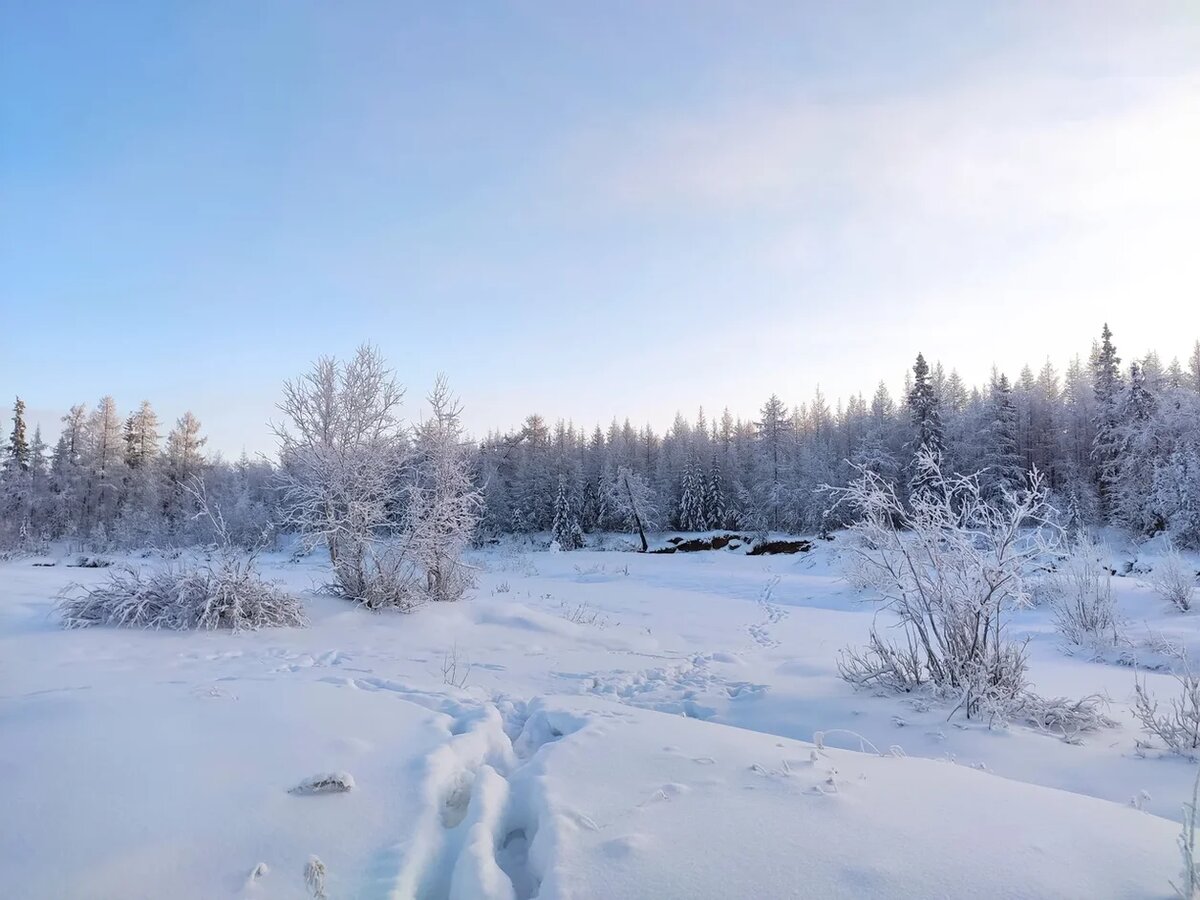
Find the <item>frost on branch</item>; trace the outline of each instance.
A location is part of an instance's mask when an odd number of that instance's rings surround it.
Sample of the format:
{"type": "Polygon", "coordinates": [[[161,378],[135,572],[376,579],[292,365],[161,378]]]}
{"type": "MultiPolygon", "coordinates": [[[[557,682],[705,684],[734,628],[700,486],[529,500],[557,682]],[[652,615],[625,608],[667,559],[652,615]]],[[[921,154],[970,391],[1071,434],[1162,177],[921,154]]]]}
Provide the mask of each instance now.
{"type": "Polygon", "coordinates": [[[1154,746],[1155,742],[1172,753],[1189,758],[1196,758],[1200,751],[1200,675],[1193,672],[1186,655],[1180,653],[1177,667],[1172,674],[1178,686],[1178,693],[1170,698],[1165,709],[1160,710],[1159,702],[1149,690],[1143,680],[1135,681],[1135,699],[1133,711],[1149,740],[1138,745],[1142,747],[1154,746]]]}
{"type": "Polygon", "coordinates": [[[1184,612],[1190,610],[1197,591],[1195,574],[1185,562],[1172,541],[1168,540],[1165,551],[1160,561],[1156,563],[1149,578],[1152,589],[1163,599],[1168,601],[1184,612]]]}
{"type": "Polygon", "coordinates": [[[1120,636],[1116,601],[1111,582],[1111,572],[1103,563],[1100,547],[1087,536],[1081,536],[1070,548],[1069,554],[1056,565],[1047,582],[1055,624],[1059,633],[1070,644],[1098,651],[1111,649],[1119,643],[1120,636]]]}
{"type": "Polygon", "coordinates": [[[397,414],[404,392],[376,349],[363,345],[349,363],[323,356],[306,375],[286,383],[279,407],[289,422],[273,427],[279,442],[283,525],[302,533],[311,545],[325,544],[334,576],[333,592],[371,608],[392,607],[409,608],[419,601],[415,593],[416,575],[412,561],[395,542],[397,516],[404,497],[400,477],[408,443],[397,414]]]}
{"type": "Polygon", "coordinates": [[[923,450],[916,460],[922,486],[905,506],[889,482],[863,467],[850,486],[832,491],[857,519],[851,526],[854,582],[878,592],[882,605],[899,618],[898,641],[887,640],[873,626],[867,648],[845,650],[839,663],[840,673],[853,684],[909,692],[921,689],[954,703],[966,716],[1021,720],[1066,735],[1108,723],[1099,711],[1098,697],[1075,702],[1038,699],[1027,687],[1024,645],[1009,639],[1005,616],[1028,601],[1025,577],[1034,559],[1051,547],[1059,534],[1049,522],[1047,488],[1037,471],[1018,489],[1005,486],[994,499],[985,499],[978,476],[946,475],[936,454],[923,450]]]}
{"type": "Polygon", "coordinates": [[[78,628],[96,625],[177,630],[194,629],[252,629],[277,626],[305,626],[307,622],[300,601],[272,583],[263,580],[250,561],[222,560],[218,563],[192,568],[170,566],[147,573],[133,567],[113,567],[106,583],[86,587],[77,585],[68,589],[57,605],[65,627],[78,628]]]}
{"type": "Polygon", "coordinates": [[[463,563],[462,554],[470,543],[482,509],[482,500],[472,478],[471,449],[462,433],[460,404],[451,394],[445,378],[439,375],[428,398],[432,416],[415,428],[405,524],[405,540],[424,579],[421,588],[424,598],[431,601],[452,601],[460,599],[474,583],[471,571],[463,563]]]}

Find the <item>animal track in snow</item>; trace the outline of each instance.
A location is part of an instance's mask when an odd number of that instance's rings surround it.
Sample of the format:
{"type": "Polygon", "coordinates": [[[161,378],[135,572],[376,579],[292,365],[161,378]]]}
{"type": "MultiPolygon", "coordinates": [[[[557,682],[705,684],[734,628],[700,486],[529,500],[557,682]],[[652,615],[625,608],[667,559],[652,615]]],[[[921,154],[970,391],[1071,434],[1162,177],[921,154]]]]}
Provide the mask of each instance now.
{"type": "Polygon", "coordinates": [[[773,627],[787,617],[789,611],[772,602],[773,591],[781,579],[776,575],[763,589],[757,601],[759,607],[764,619],[760,622],[746,626],[747,630],[754,642],[763,649],[773,649],[781,644],[770,635],[773,627]]]}
{"type": "Polygon", "coordinates": [[[712,718],[719,711],[711,704],[731,700],[742,700],[761,695],[766,689],[765,685],[744,681],[731,681],[712,669],[715,654],[697,654],[674,666],[656,667],[635,672],[621,671],[574,676],[584,681],[584,690],[614,699],[633,706],[704,719],[712,718]]]}

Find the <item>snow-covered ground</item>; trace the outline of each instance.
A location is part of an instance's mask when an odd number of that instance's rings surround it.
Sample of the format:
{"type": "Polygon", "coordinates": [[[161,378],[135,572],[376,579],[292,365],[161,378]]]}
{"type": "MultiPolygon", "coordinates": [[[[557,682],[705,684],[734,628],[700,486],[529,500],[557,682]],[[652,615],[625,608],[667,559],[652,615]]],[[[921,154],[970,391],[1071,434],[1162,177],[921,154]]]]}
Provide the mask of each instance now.
{"type": "MultiPolygon", "coordinates": [[[[1174,839],[1196,769],[1184,760],[1136,753],[1138,730],[1129,712],[1134,670],[1063,653],[1044,609],[1019,614],[1013,632],[1028,636],[1034,686],[1046,695],[1108,694],[1118,727],[1070,743],[1021,727],[991,728],[893,698],[853,692],[835,673],[839,648],[863,642],[875,610],[840,580],[837,540],[796,556],[751,557],[725,552],[655,555],[609,552],[545,553],[503,547],[472,555],[480,585],[469,601],[401,614],[370,614],[312,590],[326,575],[318,554],[294,563],[283,554],[265,559],[263,571],[303,595],[312,626],[232,634],[60,629],[52,611],[55,596],[67,583],[103,581],[104,570],[37,566],[31,557],[0,563],[0,895],[24,898],[297,898],[311,896],[303,874],[312,855],[324,863],[328,898],[1168,897],[1180,866],[1174,839]],[[350,773],[351,792],[307,796],[288,792],[308,777],[330,772],[350,773]]],[[[1134,643],[1153,631],[1200,652],[1200,618],[1169,609],[1135,575],[1114,579],[1134,643]]],[[[1149,686],[1166,698],[1175,688],[1168,675],[1149,672],[1149,686]]]]}

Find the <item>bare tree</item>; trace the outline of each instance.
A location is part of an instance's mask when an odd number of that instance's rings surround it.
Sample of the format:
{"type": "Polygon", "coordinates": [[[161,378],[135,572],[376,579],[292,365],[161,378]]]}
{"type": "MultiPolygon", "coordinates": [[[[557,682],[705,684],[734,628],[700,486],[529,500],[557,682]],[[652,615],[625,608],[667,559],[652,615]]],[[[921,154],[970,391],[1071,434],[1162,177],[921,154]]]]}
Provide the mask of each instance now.
{"type": "Polygon", "coordinates": [[[289,421],[271,427],[279,441],[283,523],[303,533],[309,542],[325,544],[334,573],[334,588],[342,595],[370,606],[411,605],[412,566],[388,545],[403,497],[401,474],[406,438],[397,414],[404,392],[376,348],[363,344],[348,363],[324,356],[302,377],[284,384],[284,397],[278,406],[289,421]]]}

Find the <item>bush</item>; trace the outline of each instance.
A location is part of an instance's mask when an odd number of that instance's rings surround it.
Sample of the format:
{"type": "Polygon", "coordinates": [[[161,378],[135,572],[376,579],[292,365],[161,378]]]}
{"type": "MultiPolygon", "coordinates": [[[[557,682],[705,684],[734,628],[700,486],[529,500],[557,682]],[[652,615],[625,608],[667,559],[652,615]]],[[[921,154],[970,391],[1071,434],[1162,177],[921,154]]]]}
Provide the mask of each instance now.
{"type": "Polygon", "coordinates": [[[1173,604],[1182,611],[1190,610],[1196,591],[1196,580],[1195,575],[1183,560],[1173,542],[1168,541],[1161,561],[1155,565],[1149,577],[1149,581],[1153,589],[1159,596],[1173,604]]]}
{"type": "Polygon", "coordinates": [[[1100,548],[1087,537],[1082,537],[1072,546],[1069,554],[1048,577],[1048,585],[1055,624],[1058,631],[1071,644],[1098,649],[1110,649],[1118,644],[1119,638],[1116,602],[1112,587],[1110,571],[1102,564],[1100,548]]]}
{"type": "Polygon", "coordinates": [[[1040,538],[1049,511],[1044,483],[1036,472],[1021,492],[1008,491],[996,502],[984,498],[978,476],[945,475],[937,458],[925,452],[917,459],[925,489],[915,492],[907,505],[878,474],[863,469],[858,479],[834,493],[859,517],[852,525],[850,577],[857,585],[877,590],[884,605],[899,617],[903,641],[900,647],[881,638],[873,626],[868,648],[846,651],[840,665],[841,675],[857,685],[876,684],[907,691],[925,684],[944,698],[956,700],[969,719],[977,714],[991,716],[1022,694],[1025,683],[1024,646],[1010,641],[1003,623],[1010,610],[1027,602],[1025,573],[1045,548],[1040,538]]]}
{"type": "Polygon", "coordinates": [[[1148,690],[1144,682],[1135,680],[1135,701],[1133,712],[1151,742],[1139,742],[1139,747],[1152,747],[1155,740],[1172,753],[1194,759],[1200,749],[1200,676],[1193,672],[1186,656],[1180,655],[1178,669],[1172,673],[1180,688],[1179,694],[1171,699],[1165,712],[1159,713],[1159,703],[1148,690]]]}
{"type": "Polygon", "coordinates": [[[66,589],[57,607],[67,628],[81,628],[96,625],[177,630],[196,629],[251,629],[276,626],[302,626],[308,624],[300,601],[274,584],[263,580],[256,570],[252,559],[237,560],[230,555],[223,555],[217,564],[193,568],[170,566],[147,573],[131,567],[113,567],[106,583],[89,587],[74,585],[66,589]]]}
{"type": "Polygon", "coordinates": [[[937,457],[925,451],[917,458],[921,486],[905,505],[892,486],[876,473],[860,468],[858,480],[833,492],[858,518],[852,525],[850,578],[858,585],[877,591],[884,606],[899,617],[900,642],[887,641],[872,627],[867,648],[845,650],[839,662],[840,674],[857,687],[872,686],[908,692],[921,688],[934,697],[952,703],[969,718],[1015,720],[1070,737],[1112,722],[1100,713],[1101,698],[1087,698],[1077,701],[1041,698],[1027,689],[1025,646],[1010,639],[1004,621],[1012,609],[1028,603],[1027,573],[1053,545],[1059,533],[1048,521],[1051,511],[1042,477],[1034,471],[1021,491],[1005,489],[999,499],[985,499],[978,476],[945,475],[937,457]]]}

